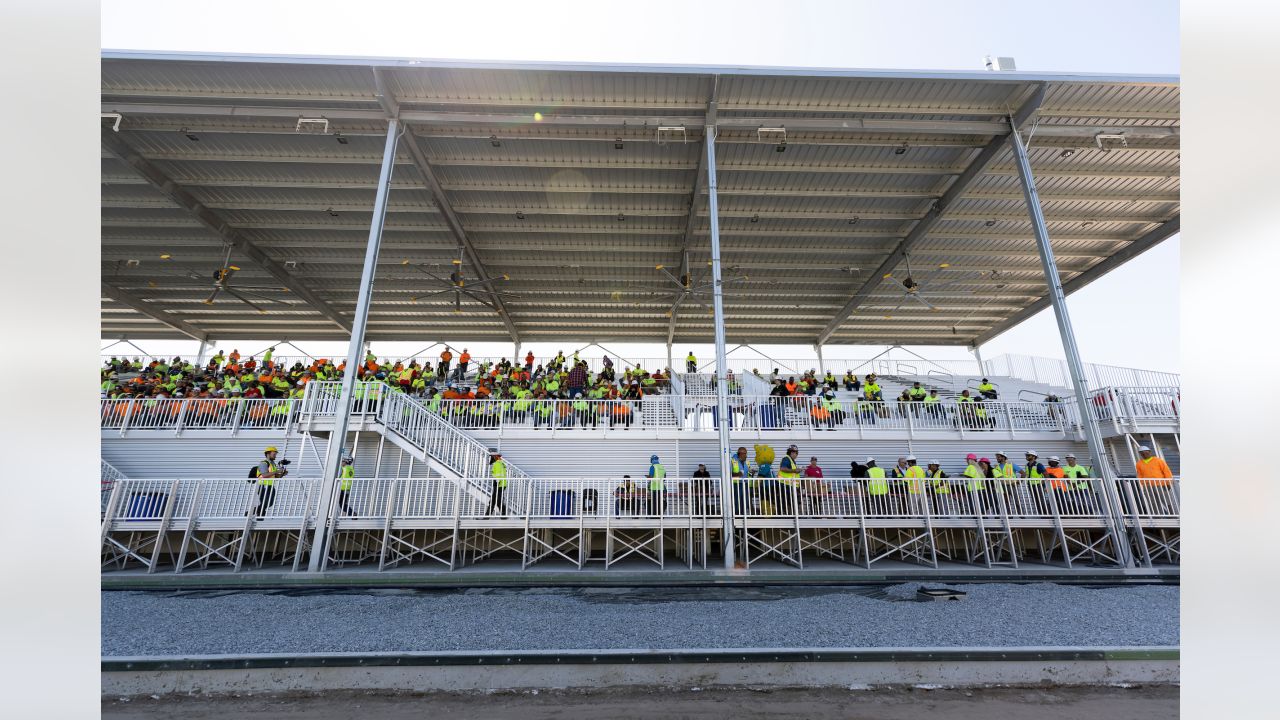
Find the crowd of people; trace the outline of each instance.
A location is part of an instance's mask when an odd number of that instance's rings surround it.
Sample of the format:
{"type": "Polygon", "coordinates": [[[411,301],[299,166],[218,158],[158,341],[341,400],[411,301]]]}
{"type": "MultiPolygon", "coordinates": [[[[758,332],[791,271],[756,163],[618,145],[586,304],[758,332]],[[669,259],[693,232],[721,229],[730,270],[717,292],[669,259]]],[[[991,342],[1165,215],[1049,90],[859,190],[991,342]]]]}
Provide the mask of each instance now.
{"type": "MultiPolygon", "coordinates": [[[[796,510],[793,502],[800,502],[802,512],[821,512],[823,498],[838,492],[847,497],[864,496],[866,501],[906,509],[905,499],[916,496],[949,501],[937,506],[963,511],[969,501],[964,497],[970,490],[979,500],[978,510],[996,512],[985,490],[1014,495],[1019,488],[1050,491],[1080,507],[1090,507],[1092,469],[1078,463],[1074,453],[1041,461],[1037,451],[1027,450],[1022,464],[1012,462],[1002,450],[994,453],[992,458],[967,453],[962,468],[951,475],[936,458],[922,464],[912,455],[899,456],[890,467],[881,467],[873,457],[851,462],[847,481],[828,476],[815,456],[802,465],[798,446],[794,444],[778,459],[769,445],[756,445],[754,458],[749,458],[747,447],[741,447],[728,459],[735,514],[789,515],[796,510]]],[[[667,498],[667,471],[655,454],[640,485],[628,474],[615,491],[615,515],[661,515],[667,498]]],[[[710,507],[718,495],[718,482],[701,463],[688,480],[679,481],[678,495],[689,498],[694,514],[710,507]]],[[[1034,500],[1027,504],[1035,511],[1047,512],[1047,505],[1037,508],[1034,500]]],[[[1019,510],[1019,501],[1010,498],[1011,512],[1019,510]]],[[[1152,485],[1172,481],[1148,480],[1152,485]]],[[[1172,478],[1164,466],[1163,476],[1172,478]]],[[[1144,447],[1144,457],[1151,455],[1144,447]]]]}
{"type": "MultiPolygon", "coordinates": [[[[532,351],[520,363],[517,359],[481,362],[473,367],[471,356],[464,347],[455,364],[452,349],[445,347],[438,362],[380,360],[370,352],[357,370],[359,380],[384,381],[392,390],[429,399],[459,400],[492,399],[527,400],[537,398],[562,399],[636,399],[666,389],[669,373],[628,367],[619,372],[608,356],[597,374],[575,353],[568,359],[562,351],[543,364],[536,364],[532,351]]],[[[307,382],[343,380],[347,362],[319,358],[286,366],[274,360],[274,348],[269,348],[260,357],[243,357],[237,348],[226,355],[217,350],[205,365],[197,365],[176,356],[172,360],[111,357],[100,372],[102,398],[143,398],[150,399],[192,397],[233,399],[301,397],[307,382]]]]}

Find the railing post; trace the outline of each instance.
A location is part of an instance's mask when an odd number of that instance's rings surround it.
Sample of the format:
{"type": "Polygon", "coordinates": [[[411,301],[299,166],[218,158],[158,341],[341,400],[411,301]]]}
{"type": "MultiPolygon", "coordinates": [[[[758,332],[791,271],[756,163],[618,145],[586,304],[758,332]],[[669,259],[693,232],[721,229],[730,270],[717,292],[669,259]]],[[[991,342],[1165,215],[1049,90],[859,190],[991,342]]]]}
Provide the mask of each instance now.
{"type": "Polygon", "coordinates": [[[1015,428],[1014,419],[1011,410],[1010,402],[1000,402],[1003,407],[1008,426],[1009,438],[1013,439],[1015,432],[1015,428]]]}
{"type": "Polygon", "coordinates": [[[192,400],[184,397],[183,401],[179,407],[179,413],[175,427],[175,437],[180,436],[181,432],[183,428],[186,414],[188,408],[192,402],[192,400]]]}
{"type": "Polygon", "coordinates": [[[130,398],[127,402],[126,411],[120,429],[120,436],[124,436],[125,434],[134,411],[136,400],[135,398],[130,398]]]}
{"type": "Polygon", "coordinates": [[[239,430],[244,412],[244,407],[246,403],[246,399],[242,398],[234,402],[236,409],[233,418],[231,430],[231,436],[233,437],[237,435],[239,430]]]}

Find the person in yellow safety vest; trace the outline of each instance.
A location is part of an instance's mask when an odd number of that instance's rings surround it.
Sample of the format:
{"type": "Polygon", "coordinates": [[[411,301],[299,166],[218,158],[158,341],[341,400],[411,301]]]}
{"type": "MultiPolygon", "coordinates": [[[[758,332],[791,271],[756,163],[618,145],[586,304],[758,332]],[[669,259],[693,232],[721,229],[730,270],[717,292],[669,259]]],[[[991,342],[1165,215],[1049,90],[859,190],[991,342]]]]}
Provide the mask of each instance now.
{"type": "Polygon", "coordinates": [[[257,501],[251,513],[261,519],[274,502],[275,496],[275,480],[284,477],[288,471],[282,466],[275,463],[278,451],[275,446],[268,446],[264,451],[264,460],[259,463],[255,473],[256,483],[258,487],[257,501]]]}
{"type": "Polygon", "coordinates": [[[864,392],[864,396],[870,400],[878,402],[883,401],[883,395],[881,386],[876,381],[876,375],[873,373],[866,376],[863,388],[864,392]]]}
{"type": "Polygon", "coordinates": [[[997,392],[995,386],[991,384],[987,378],[983,378],[981,383],[977,388],[978,392],[986,399],[994,400],[997,396],[997,392]]]}
{"type": "Polygon", "coordinates": [[[697,360],[693,352],[691,350],[686,358],[686,371],[689,373],[697,373],[697,360]]]}
{"type": "Polygon", "coordinates": [[[500,511],[501,516],[507,516],[508,512],[505,502],[505,494],[508,484],[508,467],[500,452],[495,449],[490,449],[490,456],[491,498],[486,512],[486,516],[492,515],[496,509],[500,511]]]}
{"type": "Polygon", "coordinates": [[[1066,465],[1062,468],[1070,489],[1074,493],[1076,502],[1079,508],[1088,512],[1091,508],[1090,498],[1089,473],[1085,467],[1076,463],[1077,457],[1069,452],[1065,457],[1066,465]]]}
{"type": "Polygon", "coordinates": [[[926,472],[926,477],[933,479],[947,478],[948,476],[944,471],[940,469],[940,464],[938,460],[933,460],[928,463],[928,466],[926,472]]]}
{"type": "Polygon", "coordinates": [[[831,371],[827,371],[823,379],[823,384],[833,389],[837,387],[838,383],[837,379],[831,371]]]}
{"type": "Polygon", "coordinates": [[[1028,451],[1025,453],[1026,463],[1022,476],[1028,479],[1027,485],[1032,486],[1037,486],[1041,484],[1042,480],[1045,476],[1045,467],[1037,461],[1038,456],[1035,451],[1028,451]]]}
{"type": "Polygon", "coordinates": [[[868,495],[873,496],[884,496],[889,494],[889,485],[884,469],[877,466],[874,457],[867,457],[865,462],[868,481],[868,495]]]}
{"type": "Polygon", "coordinates": [[[904,483],[909,494],[919,494],[923,491],[925,483],[923,481],[926,476],[924,469],[917,465],[917,459],[914,455],[910,455],[906,457],[907,466],[903,472],[904,483]]]}
{"type": "Polygon", "coordinates": [[[663,512],[663,500],[665,492],[664,485],[664,479],[666,475],[665,467],[659,462],[659,456],[655,454],[650,457],[650,466],[646,475],[648,479],[649,501],[649,516],[654,517],[661,516],[663,512]]]}
{"type": "Polygon", "coordinates": [[[733,489],[734,514],[741,516],[748,506],[749,482],[749,466],[747,448],[739,447],[736,452],[730,459],[730,471],[733,489]]]}
{"type": "Polygon", "coordinates": [[[357,515],[350,505],[350,492],[352,488],[352,481],[355,476],[353,462],[353,458],[349,456],[344,456],[341,461],[341,467],[339,475],[338,494],[338,505],[346,515],[351,516],[357,515]]]}
{"type": "Polygon", "coordinates": [[[799,451],[797,446],[793,444],[788,449],[780,461],[778,477],[781,485],[778,511],[779,515],[792,515],[792,488],[798,488],[800,472],[797,462],[799,451]]]}
{"type": "Polygon", "coordinates": [[[265,364],[271,362],[274,354],[274,345],[265,351],[263,355],[263,363],[265,364]]]}
{"type": "Polygon", "coordinates": [[[908,388],[908,395],[912,401],[916,401],[921,402],[925,401],[928,396],[928,392],[917,380],[909,390],[908,388]]]}
{"type": "Polygon", "coordinates": [[[993,465],[993,469],[994,477],[1001,478],[1004,485],[1014,485],[1018,476],[1018,472],[1016,466],[1012,463],[1008,461],[1008,456],[1002,451],[998,451],[995,455],[996,462],[993,465]]]}

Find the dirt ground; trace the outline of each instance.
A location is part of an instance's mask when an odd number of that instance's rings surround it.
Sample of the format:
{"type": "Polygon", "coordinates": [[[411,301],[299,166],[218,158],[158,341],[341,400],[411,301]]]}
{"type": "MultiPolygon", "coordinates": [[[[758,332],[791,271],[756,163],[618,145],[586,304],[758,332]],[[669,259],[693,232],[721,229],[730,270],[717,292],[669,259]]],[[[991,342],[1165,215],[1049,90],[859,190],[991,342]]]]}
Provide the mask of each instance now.
{"type": "Polygon", "coordinates": [[[602,720],[696,720],[769,718],[775,720],[918,720],[922,717],[945,717],[949,720],[1033,719],[1042,720],[1170,719],[1178,717],[1179,688],[1155,685],[1150,687],[1029,688],[994,688],[963,690],[892,689],[862,690],[828,689],[624,689],[601,691],[562,690],[420,694],[373,692],[339,692],[305,695],[263,695],[247,696],[103,699],[102,718],[113,720],[145,720],[176,717],[192,720],[236,718],[306,718],[310,720],[344,720],[357,716],[394,720],[419,720],[423,717],[498,720],[602,720]]]}

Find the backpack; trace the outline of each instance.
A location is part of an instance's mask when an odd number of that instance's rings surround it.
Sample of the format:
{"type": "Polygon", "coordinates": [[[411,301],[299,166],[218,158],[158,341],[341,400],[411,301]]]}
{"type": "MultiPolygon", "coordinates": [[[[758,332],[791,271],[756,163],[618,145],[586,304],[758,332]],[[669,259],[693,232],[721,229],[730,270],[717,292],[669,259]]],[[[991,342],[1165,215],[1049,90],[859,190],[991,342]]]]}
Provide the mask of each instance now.
{"type": "Polygon", "coordinates": [[[252,479],[256,479],[258,476],[258,465],[254,464],[251,468],[248,474],[248,478],[252,479]]]}

